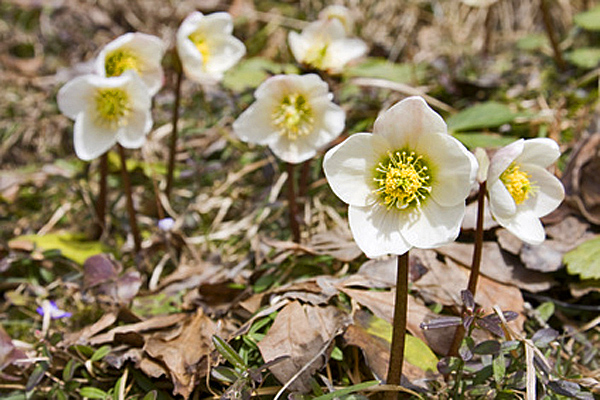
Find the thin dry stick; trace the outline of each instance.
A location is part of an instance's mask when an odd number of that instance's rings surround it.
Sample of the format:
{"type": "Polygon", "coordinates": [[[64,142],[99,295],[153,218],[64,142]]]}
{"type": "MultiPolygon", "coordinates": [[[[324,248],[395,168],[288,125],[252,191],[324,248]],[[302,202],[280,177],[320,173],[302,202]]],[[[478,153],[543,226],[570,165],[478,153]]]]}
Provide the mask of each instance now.
{"type": "Polygon", "coordinates": [[[296,243],[300,243],[300,231],[298,222],[297,218],[298,210],[296,199],[295,187],[294,182],[294,164],[286,163],[287,167],[288,176],[287,187],[287,191],[289,211],[289,216],[290,228],[292,232],[293,240],[296,243]]]}
{"type": "MultiPolygon", "coordinates": [[[[407,252],[397,257],[397,276],[395,301],[393,323],[393,328],[391,348],[386,385],[400,385],[401,381],[404,354],[405,338],[407,322],[408,284],[409,253],[407,252]]],[[[389,391],[384,394],[384,400],[394,400],[398,398],[398,392],[389,391]]]]}
{"type": "Polygon", "coordinates": [[[122,179],[126,197],[129,220],[134,241],[134,247],[136,253],[140,252],[141,248],[141,241],[138,227],[136,218],[136,214],[134,206],[131,186],[129,173],[127,169],[126,162],[126,156],[124,148],[120,144],[116,146],[118,147],[121,160],[121,169],[122,179]]]}
{"type": "Polygon", "coordinates": [[[557,39],[555,33],[548,7],[547,0],[540,0],[540,9],[541,9],[544,26],[552,47],[555,61],[557,65],[561,71],[566,71],[566,65],[557,39]]]}
{"type": "MultiPolygon", "coordinates": [[[[477,201],[478,201],[478,206],[474,249],[469,280],[467,288],[475,298],[481,263],[484,230],[483,229],[486,186],[486,181],[480,183],[477,201]]],[[[462,324],[457,327],[452,344],[449,351],[449,355],[455,356],[458,355],[458,350],[466,332],[464,327],[462,324]]]]}
{"type": "Polygon", "coordinates": [[[165,193],[169,200],[172,187],[175,163],[176,148],[178,133],[179,110],[181,94],[181,85],[183,77],[183,73],[178,56],[174,53],[174,59],[175,69],[177,74],[175,88],[175,99],[173,108],[172,123],[172,132],[170,140],[169,155],[167,178],[165,193]]]}
{"type": "Polygon", "coordinates": [[[96,210],[97,224],[99,232],[98,237],[100,237],[105,230],[106,226],[106,215],[107,193],[107,186],[108,164],[108,156],[105,152],[100,158],[100,166],[99,192],[98,197],[96,203],[96,210]]]}

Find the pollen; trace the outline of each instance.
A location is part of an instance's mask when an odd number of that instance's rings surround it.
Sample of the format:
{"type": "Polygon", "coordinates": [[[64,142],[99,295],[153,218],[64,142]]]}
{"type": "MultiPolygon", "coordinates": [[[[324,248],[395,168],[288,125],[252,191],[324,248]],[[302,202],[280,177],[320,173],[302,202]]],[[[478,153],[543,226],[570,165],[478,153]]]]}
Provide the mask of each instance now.
{"type": "Polygon", "coordinates": [[[131,110],[129,95],[125,90],[118,88],[111,88],[107,89],[99,89],[95,95],[94,99],[95,103],[95,121],[97,125],[110,129],[114,129],[126,125],[128,115],[130,114],[131,110]]]}
{"type": "Polygon", "coordinates": [[[191,34],[188,37],[196,47],[202,56],[204,67],[206,65],[210,57],[210,49],[205,36],[201,31],[196,31],[191,34]]]}
{"type": "Polygon", "coordinates": [[[513,162],[500,176],[500,180],[502,181],[517,205],[522,203],[535,193],[536,187],[534,183],[530,180],[531,176],[520,169],[520,165],[513,162]]]}
{"type": "Polygon", "coordinates": [[[381,203],[389,209],[395,208],[402,210],[410,208],[419,208],[421,204],[429,195],[431,191],[429,170],[422,156],[417,156],[414,152],[400,151],[393,153],[388,151],[388,157],[376,167],[374,180],[378,187],[374,192],[380,196],[381,203]]]}
{"type": "Polygon", "coordinates": [[[276,107],[272,114],[272,122],[282,136],[284,136],[293,141],[312,132],[314,125],[314,118],[312,108],[306,99],[302,94],[294,94],[286,95],[276,107]]]}
{"type": "Polygon", "coordinates": [[[139,73],[141,68],[140,62],[136,55],[130,51],[119,49],[108,54],[105,58],[105,72],[107,77],[113,77],[122,75],[127,70],[133,70],[139,73]]]}

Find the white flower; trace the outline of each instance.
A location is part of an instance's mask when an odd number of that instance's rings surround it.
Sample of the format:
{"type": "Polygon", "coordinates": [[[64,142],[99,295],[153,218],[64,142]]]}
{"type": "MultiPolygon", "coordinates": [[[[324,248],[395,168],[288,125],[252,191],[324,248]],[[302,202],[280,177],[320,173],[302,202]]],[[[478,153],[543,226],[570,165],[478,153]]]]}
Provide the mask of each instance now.
{"type": "Polygon", "coordinates": [[[151,97],[146,86],[138,75],[132,71],[127,71],[120,76],[108,78],[95,75],[87,75],[75,78],[63,86],[59,91],[57,97],[58,106],[62,113],[68,117],[75,120],[74,131],[74,145],[77,156],[83,160],[91,160],[101,155],[107,151],[117,142],[127,148],[139,148],[144,144],[146,137],[152,126],[151,105],[151,97]]]}
{"type": "Polygon", "coordinates": [[[342,24],[345,30],[346,34],[352,34],[354,27],[354,22],[349,9],[341,5],[330,5],[325,8],[320,12],[318,16],[319,20],[338,19],[342,24]]]}
{"type": "Polygon", "coordinates": [[[345,123],[345,113],[340,107],[332,102],[332,97],[327,84],[315,73],[305,75],[279,75],[271,77],[261,84],[255,92],[256,102],[243,112],[233,124],[233,131],[243,141],[269,146],[278,157],[289,163],[300,163],[314,156],[319,148],[336,138],[343,131],[345,123]]]}
{"type": "Polygon", "coordinates": [[[533,245],[541,244],[545,238],[545,232],[539,218],[548,214],[557,208],[564,198],[564,189],[559,180],[545,169],[555,161],[561,155],[556,141],[545,138],[525,140],[521,139],[497,151],[491,159],[487,179],[487,184],[491,214],[497,222],[523,241],[533,245]]]}
{"type": "Polygon", "coordinates": [[[158,37],[141,33],[126,33],[108,44],[103,49],[100,53],[96,61],[96,70],[98,74],[104,77],[114,77],[122,75],[126,70],[133,70],[139,75],[148,88],[152,97],[162,88],[164,75],[161,63],[165,50],[164,44],[158,37]]]}
{"type": "Polygon", "coordinates": [[[334,73],[340,72],[347,63],[362,56],[366,53],[367,49],[366,43],[359,39],[346,37],[346,32],[344,26],[337,17],[332,19],[320,20],[311,23],[299,33],[293,31],[289,33],[288,40],[291,51],[297,62],[308,65],[309,67],[334,73]]]}
{"type": "Polygon", "coordinates": [[[380,115],[375,122],[373,133],[357,133],[326,153],[324,160],[324,169],[326,177],[334,193],[349,205],[349,224],[355,240],[363,252],[370,258],[388,254],[403,254],[413,247],[422,248],[434,248],[453,241],[458,235],[465,210],[465,200],[476,177],[477,165],[475,158],[460,142],[447,133],[447,127],[442,118],[419,97],[410,97],[398,103],[380,115]]]}
{"type": "Polygon", "coordinates": [[[236,64],[244,55],[246,51],[244,44],[232,35],[233,29],[233,23],[230,14],[223,12],[214,13],[206,16],[199,12],[194,12],[183,21],[177,32],[177,50],[184,72],[188,78],[200,83],[221,81],[223,77],[223,73],[236,64]]]}

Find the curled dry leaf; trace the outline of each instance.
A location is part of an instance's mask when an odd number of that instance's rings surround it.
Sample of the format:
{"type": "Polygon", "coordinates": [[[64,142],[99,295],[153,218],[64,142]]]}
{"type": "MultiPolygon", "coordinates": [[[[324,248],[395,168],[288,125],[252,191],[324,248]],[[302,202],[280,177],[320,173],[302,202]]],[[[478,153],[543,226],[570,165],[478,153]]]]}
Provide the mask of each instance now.
{"type": "Polygon", "coordinates": [[[310,242],[306,245],[309,247],[317,254],[328,255],[344,262],[350,262],[362,255],[362,252],[353,239],[351,233],[348,228],[338,226],[334,229],[316,234],[311,237],[310,242]]]}
{"type": "Polygon", "coordinates": [[[311,390],[310,379],[314,373],[325,365],[329,357],[330,346],[333,339],[347,323],[342,312],[333,306],[323,307],[303,305],[296,301],[290,303],[280,311],[266,336],[258,344],[259,349],[266,363],[283,356],[290,356],[270,369],[273,374],[284,385],[300,371],[305,369],[289,386],[290,390],[305,392],[311,390]]]}

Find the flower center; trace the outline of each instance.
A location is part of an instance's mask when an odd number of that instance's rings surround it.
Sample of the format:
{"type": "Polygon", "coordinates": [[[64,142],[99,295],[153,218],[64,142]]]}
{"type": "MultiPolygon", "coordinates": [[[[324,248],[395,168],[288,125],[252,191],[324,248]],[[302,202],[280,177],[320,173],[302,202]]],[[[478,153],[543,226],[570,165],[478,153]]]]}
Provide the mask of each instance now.
{"type": "Polygon", "coordinates": [[[105,59],[105,72],[107,77],[113,77],[122,75],[126,70],[133,70],[139,73],[140,71],[140,63],[137,57],[129,51],[123,50],[115,50],[107,55],[105,59]]]}
{"type": "Polygon", "coordinates": [[[291,94],[284,97],[280,104],[276,107],[272,115],[272,120],[274,125],[282,136],[286,136],[290,140],[295,140],[299,137],[308,135],[313,129],[314,122],[313,111],[311,107],[304,96],[300,94],[291,94]]]}
{"type": "Polygon", "coordinates": [[[96,118],[95,122],[99,125],[110,129],[114,129],[118,127],[126,125],[126,118],[129,114],[131,110],[129,95],[125,90],[117,88],[111,88],[109,89],[99,89],[94,97],[95,103],[96,118]]]}
{"type": "Polygon", "coordinates": [[[319,69],[323,68],[328,47],[328,43],[320,46],[316,44],[308,49],[305,58],[305,63],[315,68],[319,69]]]}
{"type": "Polygon", "coordinates": [[[535,183],[530,181],[531,176],[525,172],[520,170],[520,165],[513,162],[501,175],[500,178],[515,201],[516,204],[520,204],[529,198],[531,194],[535,193],[536,189],[535,183]]]}
{"type": "Polygon", "coordinates": [[[191,34],[188,37],[196,47],[202,56],[203,64],[206,65],[210,57],[210,50],[204,34],[200,31],[196,31],[191,34]]]}
{"type": "Polygon", "coordinates": [[[398,151],[394,153],[388,152],[388,158],[376,166],[374,181],[377,183],[378,187],[375,191],[381,197],[382,203],[389,209],[395,207],[398,209],[406,209],[412,207],[420,207],[422,201],[426,199],[431,192],[430,179],[428,168],[424,161],[422,156],[417,156],[414,152],[398,151]]]}

